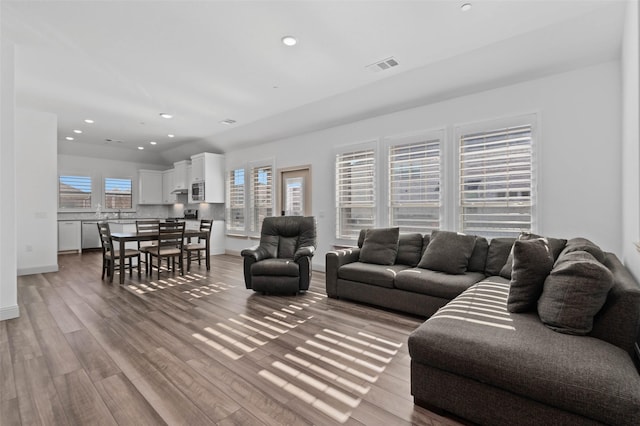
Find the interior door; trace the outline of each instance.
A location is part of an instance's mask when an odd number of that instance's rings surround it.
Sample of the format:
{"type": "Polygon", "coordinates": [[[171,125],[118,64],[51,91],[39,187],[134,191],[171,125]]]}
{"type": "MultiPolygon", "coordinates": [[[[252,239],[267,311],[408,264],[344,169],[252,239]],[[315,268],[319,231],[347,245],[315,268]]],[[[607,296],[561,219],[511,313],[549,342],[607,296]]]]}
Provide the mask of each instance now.
{"type": "Polygon", "coordinates": [[[311,203],[311,190],[310,167],[306,166],[301,168],[289,169],[280,170],[280,209],[281,215],[294,216],[311,216],[312,212],[311,203]]]}

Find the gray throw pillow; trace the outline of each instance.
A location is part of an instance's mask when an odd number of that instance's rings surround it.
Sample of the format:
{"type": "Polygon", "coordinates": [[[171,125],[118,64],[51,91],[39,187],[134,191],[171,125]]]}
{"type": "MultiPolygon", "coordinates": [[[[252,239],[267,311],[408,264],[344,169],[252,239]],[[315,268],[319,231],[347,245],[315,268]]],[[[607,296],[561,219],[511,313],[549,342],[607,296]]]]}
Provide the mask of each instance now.
{"type": "MultiPolygon", "coordinates": [[[[539,235],[531,233],[523,232],[519,235],[518,240],[529,240],[533,239],[546,238],[550,250],[554,261],[557,259],[567,243],[567,239],[562,239],[543,237],[539,235]]],[[[512,250],[506,262],[500,271],[500,276],[501,276],[507,279],[511,279],[511,276],[513,264],[513,255],[512,250]]]]}
{"type": "Polygon", "coordinates": [[[578,335],[586,335],[592,330],[594,317],[600,310],[606,301],[608,293],[613,285],[613,278],[612,273],[589,253],[582,251],[576,251],[564,255],[556,264],[544,283],[543,291],[538,301],[538,313],[543,323],[553,330],[563,333],[578,335]]]}
{"type": "Polygon", "coordinates": [[[395,263],[398,250],[399,228],[387,228],[367,229],[360,253],[359,260],[362,262],[383,265],[392,265],[395,263]]]}
{"type": "Polygon", "coordinates": [[[460,234],[448,231],[432,231],[430,241],[417,267],[452,274],[464,274],[467,269],[471,255],[475,245],[475,236],[460,234]]]}
{"type": "Polygon", "coordinates": [[[508,311],[515,313],[532,311],[536,309],[537,302],[542,292],[545,280],[552,269],[554,263],[549,249],[545,239],[535,239],[531,240],[516,240],[513,246],[513,268],[507,305],[508,311]]]}

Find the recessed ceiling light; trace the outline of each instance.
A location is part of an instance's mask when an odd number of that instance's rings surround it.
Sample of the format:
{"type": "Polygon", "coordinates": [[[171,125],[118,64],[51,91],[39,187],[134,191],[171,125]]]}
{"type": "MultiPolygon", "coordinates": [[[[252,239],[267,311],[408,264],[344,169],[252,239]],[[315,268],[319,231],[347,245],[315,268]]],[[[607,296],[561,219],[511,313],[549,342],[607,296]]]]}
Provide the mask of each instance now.
{"type": "Polygon", "coordinates": [[[168,134],[167,136],[170,138],[174,138],[176,136],[173,134],[168,134]]]}
{"type": "Polygon", "coordinates": [[[289,46],[293,46],[297,44],[297,41],[295,37],[289,35],[288,36],[284,36],[281,40],[284,45],[289,46]]]}
{"type": "Polygon", "coordinates": [[[74,140],[74,137],[68,136],[64,139],[71,141],[74,140]]]}
{"type": "Polygon", "coordinates": [[[472,8],[472,4],[470,3],[466,3],[461,6],[461,10],[464,12],[468,11],[472,8]]]}
{"type": "Polygon", "coordinates": [[[223,120],[219,123],[226,125],[231,125],[236,123],[236,120],[230,119],[227,119],[223,120]]]}
{"type": "Polygon", "coordinates": [[[162,113],[158,114],[163,118],[168,119],[174,118],[172,117],[174,116],[168,113],[162,113]]]}
{"type": "Polygon", "coordinates": [[[89,124],[93,124],[94,122],[94,120],[90,119],[85,119],[84,122],[89,124]]]}
{"type": "Polygon", "coordinates": [[[156,145],[158,143],[154,141],[150,141],[151,146],[152,145],[156,145]]]}
{"type": "Polygon", "coordinates": [[[82,130],[76,129],[74,129],[73,132],[77,134],[81,134],[82,132],[82,130]]]}
{"type": "Polygon", "coordinates": [[[144,150],[144,147],[140,146],[138,146],[139,151],[140,150],[144,150]]]}

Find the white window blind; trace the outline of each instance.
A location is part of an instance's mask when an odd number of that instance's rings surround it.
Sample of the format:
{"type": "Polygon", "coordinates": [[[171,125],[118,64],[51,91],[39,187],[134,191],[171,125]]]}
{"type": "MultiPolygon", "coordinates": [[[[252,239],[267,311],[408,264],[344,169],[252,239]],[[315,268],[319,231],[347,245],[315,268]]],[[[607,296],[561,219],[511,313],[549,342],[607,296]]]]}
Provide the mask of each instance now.
{"type": "Polygon", "coordinates": [[[441,186],[441,166],[440,139],[389,146],[388,166],[389,190],[389,226],[400,227],[401,232],[416,232],[427,233],[432,230],[440,228],[441,186]]]}
{"type": "Polygon", "coordinates": [[[263,219],[273,215],[273,175],[271,166],[258,166],[251,168],[250,198],[251,206],[250,212],[251,218],[251,224],[250,231],[256,232],[260,232],[263,219]]]}
{"type": "Polygon", "coordinates": [[[64,175],[59,177],[58,187],[59,193],[58,199],[60,209],[90,209],[92,206],[92,179],[88,176],[78,176],[64,175]]]}
{"type": "Polygon", "coordinates": [[[108,209],[130,209],[133,207],[132,194],[132,180],[128,178],[104,178],[104,206],[108,209]]]}
{"type": "Polygon", "coordinates": [[[462,134],[460,138],[459,152],[460,156],[460,223],[462,231],[490,237],[507,236],[516,236],[522,231],[530,231],[532,220],[532,124],[497,129],[491,131],[462,134]]]}
{"type": "Polygon", "coordinates": [[[245,231],[245,171],[243,167],[238,169],[230,170],[227,176],[227,187],[226,196],[227,214],[226,225],[227,231],[245,231]]]}
{"type": "Polygon", "coordinates": [[[375,194],[376,190],[375,179],[375,153],[373,149],[365,149],[336,155],[336,238],[341,239],[357,239],[361,229],[373,227],[375,222],[375,205],[376,199],[375,194]]]}

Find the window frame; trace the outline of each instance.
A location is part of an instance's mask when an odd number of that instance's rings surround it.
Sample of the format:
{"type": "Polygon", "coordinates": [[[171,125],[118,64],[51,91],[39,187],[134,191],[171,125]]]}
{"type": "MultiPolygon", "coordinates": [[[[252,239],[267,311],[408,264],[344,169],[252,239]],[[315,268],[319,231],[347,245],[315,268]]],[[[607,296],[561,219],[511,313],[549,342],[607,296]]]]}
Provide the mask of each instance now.
{"type": "Polygon", "coordinates": [[[276,168],[275,159],[271,158],[266,160],[250,162],[228,168],[226,172],[225,183],[226,192],[225,225],[225,233],[229,236],[239,236],[255,238],[259,238],[261,231],[261,223],[254,227],[253,220],[253,214],[254,202],[253,195],[252,174],[253,170],[263,167],[271,169],[271,186],[270,195],[271,214],[274,215],[276,210],[275,199],[276,201],[276,168]],[[244,214],[242,227],[230,228],[231,222],[229,218],[231,207],[230,173],[243,169],[244,176],[243,189],[243,204],[242,209],[244,214]]]}
{"type": "Polygon", "coordinates": [[[132,177],[116,176],[106,176],[102,178],[102,207],[103,211],[111,212],[120,211],[130,212],[131,211],[135,211],[136,201],[134,198],[134,180],[132,177]],[[131,203],[130,207],[117,208],[111,207],[107,207],[107,180],[117,180],[128,181],[130,189],[130,195],[129,193],[131,203]]]}
{"type": "MultiPolygon", "coordinates": [[[[446,130],[442,128],[425,131],[410,134],[389,136],[385,138],[383,143],[381,167],[382,187],[384,191],[382,195],[382,201],[383,210],[380,215],[380,223],[386,226],[391,227],[400,226],[400,233],[415,232],[419,232],[423,234],[428,234],[433,229],[443,229],[446,222],[445,214],[445,197],[447,189],[449,188],[445,174],[445,162],[446,154],[445,150],[446,130]],[[391,173],[391,149],[406,145],[418,145],[423,143],[431,144],[438,143],[438,152],[439,194],[437,203],[438,217],[438,224],[437,228],[425,227],[419,230],[415,229],[405,229],[400,225],[394,224],[392,215],[393,193],[391,173]]],[[[415,202],[416,206],[429,203],[419,203],[415,202]]]]}
{"type": "Polygon", "coordinates": [[[60,173],[58,176],[58,189],[57,187],[58,211],[61,212],[82,212],[93,211],[93,207],[95,198],[94,181],[94,177],[89,174],[85,173],[78,173],[73,172],[69,173],[60,173]],[[67,207],[62,205],[60,197],[61,193],[60,188],[62,178],[81,178],[90,180],[88,183],[91,190],[89,194],[89,207],[67,207]]]}
{"type": "MultiPolygon", "coordinates": [[[[455,174],[453,181],[455,200],[452,211],[454,212],[453,223],[456,230],[460,232],[465,232],[462,214],[463,213],[461,187],[461,160],[460,156],[461,138],[465,135],[477,133],[489,133],[508,128],[514,128],[522,126],[530,126],[531,130],[530,161],[531,168],[530,189],[530,227],[527,231],[538,233],[539,229],[538,211],[540,207],[538,201],[539,168],[538,164],[540,145],[539,134],[540,122],[540,116],[539,112],[532,113],[456,125],[454,129],[454,153],[453,157],[455,174]]],[[[490,233],[483,234],[480,230],[469,231],[470,234],[484,236],[488,238],[507,237],[513,237],[516,231],[510,234],[490,233]]]]}
{"type": "MultiPolygon", "coordinates": [[[[261,231],[262,220],[256,221],[255,212],[256,207],[255,178],[254,171],[263,168],[268,168],[270,172],[270,180],[269,184],[270,188],[268,195],[271,214],[262,217],[273,216],[275,213],[275,179],[275,169],[272,162],[253,162],[248,164],[247,169],[249,172],[249,181],[244,181],[249,186],[247,195],[248,197],[247,213],[249,220],[245,225],[246,232],[250,235],[255,236],[259,236],[261,231]]],[[[270,208],[266,205],[262,205],[263,208],[270,208]]]]}
{"type": "Polygon", "coordinates": [[[372,182],[373,180],[373,199],[371,207],[364,207],[372,209],[372,227],[379,226],[381,206],[379,202],[380,198],[379,190],[381,183],[378,176],[380,176],[379,139],[369,141],[356,143],[342,146],[335,150],[333,156],[334,179],[333,183],[334,199],[334,214],[335,222],[334,237],[338,245],[352,245],[358,238],[358,234],[351,237],[341,232],[340,223],[340,211],[341,207],[339,201],[338,176],[338,160],[340,156],[351,153],[371,151],[373,163],[372,167],[373,173],[372,182]]]}
{"type": "Polygon", "coordinates": [[[247,202],[246,185],[247,178],[246,177],[246,166],[229,169],[226,171],[226,203],[225,214],[226,218],[225,223],[225,232],[229,235],[240,234],[244,234],[246,229],[247,219],[246,213],[247,209],[246,206],[247,202]],[[238,171],[242,170],[242,192],[241,196],[242,202],[242,207],[233,207],[236,205],[232,202],[231,179],[232,172],[235,180],[238,171]],[[242,210],[243,214],[241,227],[230,227],[234,221],[230,220],[231,210],[239,210],[242,210]]]}

